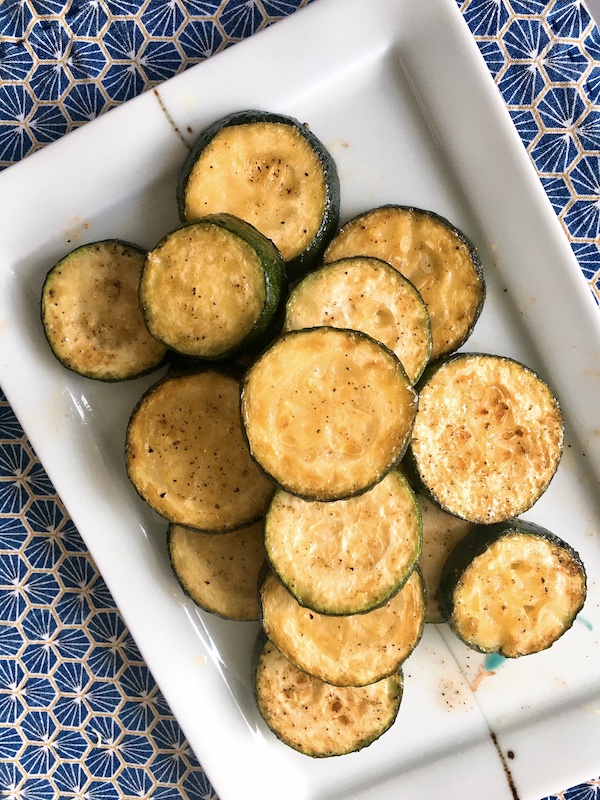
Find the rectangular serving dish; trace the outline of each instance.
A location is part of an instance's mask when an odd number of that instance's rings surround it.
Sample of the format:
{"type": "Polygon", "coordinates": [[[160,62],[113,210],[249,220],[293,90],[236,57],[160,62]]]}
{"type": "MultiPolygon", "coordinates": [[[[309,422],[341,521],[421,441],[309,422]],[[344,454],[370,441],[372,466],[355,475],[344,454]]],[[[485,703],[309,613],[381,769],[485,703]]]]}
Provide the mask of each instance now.
{"type": "Polygon", "coordinates": [[[600,315],[556,217],[472,37],[453,0],[317,0],[312,5],[72,133],[0,174],[0,383],[99,568],[149,666],[221,800],[299,800],[406,797],[419,800],[441,797],[535,800],[596,775],[600,766],[600,601],[599,497],[600,457],[600,315]],[[177,222],[175,188],[178,171],[197,132],[224,114],[249,107],[278,111],[307,122],[336,158],[341,178],[343,219],[384,202],[404,203],[431,209],[449,218],[476,243],[483,261],[488,290],[485,309],[465,349],[510,354],[537,370],[556,391],[567,419],[567,445],[561,466],[548,491],[526,516],[567,539],[582,555],[590,578],[587,603],[572,629],[547,652],[505,663],[486,675],[484,657],[462,647],[444,626],[428,626],[420,645],[404,666],[405,694],[397,722],[382,738],[358,754],[314,761],[285,747],[268,732],[255,709],[249,665],[258,625],[225,621],[200,612],[180,591],[171,573],[165,547],[165,523],[148,510],[127,481],[123,457],[125,427],[132,408],[154,376],[119,385],[100,384],[68,373],[51,357],[39,321],[39,294],[46,271],[76,244],[116,236],[150,248],[177,222]]]}

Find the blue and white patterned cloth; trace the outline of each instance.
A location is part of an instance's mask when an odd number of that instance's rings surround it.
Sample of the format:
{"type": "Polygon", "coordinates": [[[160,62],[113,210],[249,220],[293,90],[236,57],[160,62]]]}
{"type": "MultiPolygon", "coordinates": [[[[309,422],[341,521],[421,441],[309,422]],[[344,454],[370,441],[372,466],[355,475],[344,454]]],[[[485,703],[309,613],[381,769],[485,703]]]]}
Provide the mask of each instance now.
{"type": "MultiPolygon", "coordinates": [[[[162,800],[207,800],[216,796],[135,646],[97,569],[0,389],[0,795],[5,798],[43,800],[60,797],[93,800],[140,797],[162,800]]],[[[5,0],[0,3],[0,169],[8,166],[97,116],[305,6],[310,0],[77,0],[5,0]]],[[[459,0],[459,6],[491,72],[569,240],[592,293],[600,302],[600,34],[581,0],[459,0]]],[[[563,800],[600,798],[600,778],[575,788],[555,787],[563,800]]]]}

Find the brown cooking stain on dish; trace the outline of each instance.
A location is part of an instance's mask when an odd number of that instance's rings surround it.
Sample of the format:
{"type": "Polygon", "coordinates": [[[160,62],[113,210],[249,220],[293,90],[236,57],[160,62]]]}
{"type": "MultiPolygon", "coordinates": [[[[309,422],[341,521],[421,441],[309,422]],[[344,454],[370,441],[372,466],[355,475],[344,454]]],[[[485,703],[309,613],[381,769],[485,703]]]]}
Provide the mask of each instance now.
{"type": "MultiPolygon", "coordinates": [[[[192,145],[186,139],[181,130],[176,124],[174,120],[165,105],[159,92],[156,88],[153,88],[153,93],[156,98],[160,108],[175,133],[183,144],[189,149],[192,145]]],[[[191,127],[187,125],[186,132],[190,134],[193,132],[191,127]]]]}
{"type": "Polygon", "coordinates": [[[72,244],[76,245],[80,243],[83,237],[91,227],[91,223],[77,216],[75,216],[68,221],[67,225],[63,231],[67,244],[72,244]]]}

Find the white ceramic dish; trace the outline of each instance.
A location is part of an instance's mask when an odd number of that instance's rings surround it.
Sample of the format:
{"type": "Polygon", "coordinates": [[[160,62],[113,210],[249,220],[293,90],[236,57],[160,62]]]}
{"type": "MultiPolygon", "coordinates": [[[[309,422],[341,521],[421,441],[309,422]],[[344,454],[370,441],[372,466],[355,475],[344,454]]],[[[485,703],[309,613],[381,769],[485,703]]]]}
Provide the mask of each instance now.
{"type": "Polygon", "coordinates": [[[165,696],[222,800],[303,800],[395,797],[534,800],[595,776],[600,768],[600,627],[598,479],[600,475],[600,314],[471,36],[452,0],[317,0],[313,5],[88,125],[1,174],[0,265],[0,381],[5,392],[91,552],[165,696]],[[275,741],[258,718],[251,692],[248,666],[257,626],[220,620],[200,613],[175,585],[165,553],[165,524],[146,509],[126,480],[122,450],[127,415],[152,377],[122,385],[103,385],[69,374],[53,359],[43,337],[38,316],[39,293],[46,270],[76,244],[114,235],[151,247],[177,221],[174,195],[175,177],[196,131],[231,110],[254,107],[283,112],[307,121],[336,157],[341,175],[343,218],[383,202],[405,202],[443,213],[465,231],[479,247],[487,275],[488,303],[467,348],[514,355],[540,371],[558,393],[568,421],[568,447],[550,490],[527,515],[568,539],[582,554],[589,573],[589,598],[574,628],[549,651],[505,664],[471,688],[484,665],[483,657],[464,649],[443,626],[430,626],[405,667],[405,697],[396,725],[379,740],[358,754],[321,761],[305,758],[275,741]]]}

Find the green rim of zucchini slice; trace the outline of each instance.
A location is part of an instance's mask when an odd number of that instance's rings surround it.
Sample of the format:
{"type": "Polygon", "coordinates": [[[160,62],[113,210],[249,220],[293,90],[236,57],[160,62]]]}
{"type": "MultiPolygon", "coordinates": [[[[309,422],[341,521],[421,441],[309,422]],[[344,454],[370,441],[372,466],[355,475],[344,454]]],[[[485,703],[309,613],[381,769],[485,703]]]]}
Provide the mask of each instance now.
{"type": "Polygon", "coordinates": [[[329,243],[324,256],[326,263],[345,257],[360,255],[376,257],[388,262],[414,284],[423,298],[430,316],[433,341],[432,360],[458,349],[468,338],[481,312],[485,296],[484,275],[478,254],[474,246],[463,233],[445,218],[431,211],[407,206],[389,204],[365,212],[348,221],[329,243]]]}
{"type": "Polygon", "coordinates": [[[473,528],[474,524],[454,516],[444,511],[427,496],[421,492],[417,492],[416,496],[421,513],[422,523],[422,548],[419,563],[425,583],[427,600],[426,623],[441,623],[445,621],[439,609],[437,598],[437,592],[442,571],[449,554],[458,542],[466,536],[473,528]]]}
{"type": "Polygon", "coordinates": [[[339,221],[340,195],[339,179],[334,160],[321,141],[304,125],[292,117],[263,111],[248,110],[234,113],[216,121],[197,138],[181,171],[177,192],[179,212],[181,221],[192,221],[207,214],[226,212],[245,219],[275,243],[286,263],[289,276],[299,275],[307,271],[321,256],[327,242],[336,230],[339,221]]]}
{"type": "Polygon", "coordinates": [[[138,287],[146,253],[136,245],[116,239],[110,239],[86,244],[74,249],[54,266],[46,275],[41,296],[41,318],[46,338],[54,354],[63,366],[85,377],[108,382],[128,380],[153,371],[163,364],[167,351],[166,347],[151,336],[146,327],[138,305],[138,287]]]}
{"type": "Polygon", "coordinates": [[[282,491],[276,492],[267,512],[265,523],[265,545],[270,566],[300,604],[324,614],[351,614],[367,611],[384,603],[401,588],[414,568],[421,551],[421,519],[415,496],[406,479],[394,469],[380,482],[368,491],[354,498],[326,503],[304,500],[282,491]]]}
{"type": "Polygon", "coordinates": [[[300,605],[272,571],[268,572],[261,585],[259,598],[262,626],[267,636],[296,667],[336,686],[365,686],[395,673],[417,646],[423,632],[426,602],[424,585],[421,573],[417,566],[401,589],[385,605],[364,613],[339,616],[324,615],[300,605]]]}
{"type": "Polygon", "coordinates": [[[248,370],[243,381],[241,406],[243,424],[253,458],[278,485],[290,493],[309,499],[327,501],[347,498],[361,493],[382,479],[401,459],[407,447],[417,407],[417,396],[396,356],[383,345],[359,331],[322,327],[286,333],[275,341],[248,370]]]}
{"type": "Polygon", "coordinates": [[[563,448],[563,417],[557,400],[546,383],[528,367],[511,358],[483,353],[461,353],[448,357],[427,370],[419,388],[419,407],[414,426],[409,455],[421,482],[436,502],[449,513],[475,523],[494,523],[517,516],[530,508],[546,490],[559,464],[563,448]]]}
{"type": "Polygon", "coordinates": [[[214,369],[197,373],[167,376],[145,394],[131,415],[126,434],[126,465],[129,478],[141,497],[159,514],[169,521],[205,531],[228,531],[256,521],[263,517],[275,489],[252,460],[241,427],[239,412],[240,382],[230,375],[214,369]]]}
{"type": "Polygon", "coordinates": [[[253,345],[265,335],[277,312],[284,284],[284,264],[275,246],[249,224],[228,214],[215,214],[180,227],[166,235],[147,255],[139,286],[139,300],[147,328],[155,338],[180,354],[207,359],[222,359],[253,345]]]}
{"type": "Polygon", "coordinates": [[[169,525],[167,537],[169,558],[174,574],[185,593],[199,606],[209,612],[227,619],[253,621],[259,621],[258,589],[259,578],[265,562],[265,553],[263,533],[263,520],[227,533],[206,533],[173,523],[169,525]]]}
{"type": "Polygon", "coordinates": [[[397,355],[412,383],[417,381],[429,360],[432,348],[431,325],[425,303],[415,286],[386,262],[370,257],[357,256],[345,258],[323,266],[308,275],[294,287],[287,301],[284,331],[321,326],[328,326],[360,330],[384,344],[397,355]]]}
{"type": "Polygon", "coordinates": [[[254,693],[260,713],[270,730],[286,745],[306,755],[316,758],[338,756],[357,751],[371,744],[391,727],[397,716],[403,693],[403,680],[400,672],[365,687],[336,687],[307,674],[292,665],[269,640],[259,636],[253,674],[254,693]]]}
{"type": "Polygon", "coordinates": [[[458,543],[447,559],[441,578],[438,594],[441,611],[459,638],[471,648],[484,652],[493,652],[511,658],[534,653],[548,648],[569,629],[584,603],[586,595],[586,573],[580,557],[573,547],[550,531],[536,524],[519,520],[510,520],[490,526],[478,526],[458,543]]]}

